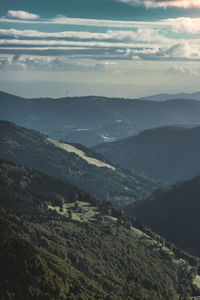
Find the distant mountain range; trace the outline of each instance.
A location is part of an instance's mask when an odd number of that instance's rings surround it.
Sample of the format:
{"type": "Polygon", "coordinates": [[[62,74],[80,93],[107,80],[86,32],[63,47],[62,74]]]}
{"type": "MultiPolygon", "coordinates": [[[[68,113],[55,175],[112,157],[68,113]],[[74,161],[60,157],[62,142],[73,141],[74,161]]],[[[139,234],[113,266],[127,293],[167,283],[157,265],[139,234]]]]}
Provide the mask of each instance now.
{"type": "Polygon", "coordinates": [[[200,174],[200,127],[187,128],[179,127],[160,127],[162,128],[150,129],[142,132],[138,135],[114,142],[101,144],[93,147],[94,150],[99,152],[114,162],[119,164],[122,166],[132,168],[139,172],[143,172],[158,180],[165,181],[169,183],[173,183],[177,181],[189,179],[200,174]]]}
{"type": "Polygon", "coordinates": [[[0,121],[0,158],[19,163],[25,166],[34,168],[47,174],[52,175],[67,181],[105,201],[110,201],[119,206],[123,206],[148,195],[161,184],[154,180],[130,170],[123,169],[103,158],[102,155],[96,153],[92,150],[85,147],[79,144],[70,144],[50,139],[46,136],[36,131],[21,127],[7,121],[0,121]]]}
{"type": "Polygon", "coordinates": [[[154,101],[164,101],[174,99],[183,99],[190,100],[188,99],[195,100],[200,100],[200,92],[196,92],[192,93],[181,93],[173,94],[165,93],[157,94],[150,96],[138,98],[140,99],[154,101]]]}
{"type": "Polygon", "coordinates": [[[69,142],[74,142],[83,144],[87,146],[93,146],[106,141],[111,141],[128,137],[146,129],[169,125],[190,126],[200,125],[200,101],[184,99],[172,100],[161,102],[137,99],[136,100],[99,97],[92,96],[54,99],[47,98],[37,99],[27,99],[0,92],[0,119],[13,122],[18,125],[37,130],[48,135],[48,136],[57,140],[66,140],[69,142]]]}
{"type": "Polygon", "coordinates": [[[155,300],[159,299],[168,300],[185,299],[200,292],[194,280],[198,279],[197,272],[199,259],[184,253],[172,245],[163,243],[163,239],[144,227],[142,232],[140,223],[134,219],[124,216],[121,211],[114,208],[109,203],[101,202],[67,183],[43,174],[33,169],[29,169],[6,161],[0,161],[0,229],[1,233],[0,248],[1,267],[0,272],[0,299],[9,299],[33,300],[54,299],[59,300],[68,299],[107,300],[138,299],[155,300]]]}
{"type": "Polygon", "coordinates": [[[136,216],[139,219],[145,222],[145,224],[151,226],[151,228],[171,242],[188,251],[194,255],[200,256],[200,212],[200,175],[191,180],[175,184],[170,189],[157,191],[150,197],[133,205],[130,205],[124,209],[128,214],[136,216]]]}

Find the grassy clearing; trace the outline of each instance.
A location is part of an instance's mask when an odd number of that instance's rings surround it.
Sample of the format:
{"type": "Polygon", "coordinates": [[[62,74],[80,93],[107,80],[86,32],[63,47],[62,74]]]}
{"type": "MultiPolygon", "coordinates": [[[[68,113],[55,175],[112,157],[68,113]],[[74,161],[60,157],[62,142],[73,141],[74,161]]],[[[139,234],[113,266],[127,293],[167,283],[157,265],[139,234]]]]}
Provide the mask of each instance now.
{"type": "Polygon", "coordinates": [[[90,164],[94,165],[98,167],[105,167],[113,170],[114,172],[115,170],[116,169],[112,166],[97,159],[92,157],[88,157],[82,150],[78,149],[70,144],[57,142],[57,141],[50,138],[48,138],[48,141],[52,143],[57,147],[62,149],[68,152],[72,152],[74,153],[86,161],[90,164]]]}
{"type": "Polygon", "coordinates": [[[62,215],[77,221],[82,222],[89,222],[97,220],[97,216],[101,213],[97,210],[97,208],[90,205],[91,204],[87,202],[83,202],[77,201],[73,203],[64,203],[62,207],[58,206],[53,206],[49,205],[48,208],[52,210],[54,210],[58,213],[62,215]]]}

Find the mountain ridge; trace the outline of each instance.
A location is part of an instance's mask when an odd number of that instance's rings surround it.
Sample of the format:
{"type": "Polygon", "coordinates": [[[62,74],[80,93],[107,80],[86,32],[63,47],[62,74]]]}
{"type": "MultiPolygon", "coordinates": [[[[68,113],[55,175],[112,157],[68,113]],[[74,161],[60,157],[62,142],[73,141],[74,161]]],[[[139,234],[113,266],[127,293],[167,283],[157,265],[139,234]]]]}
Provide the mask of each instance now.
{"type": "Polygon", "coordinates": [[[200,145],[200,127],[187,128],[175,126],[167,126],[153,129],[149,129],[141,132],[137,135],[121,140],[109,143],[100,144],[91,148],[105,156],[109,159],[125,167],[129,166],[140,172],[147,174],[152,177],[158,179],[171,183],[182,180],[186,180],[198,175],[200,172],[200,161],[199,157],[200,145]]]}
{"type": "Polygon", "coordinates": [[[147,100],[160,101],[164,101],[172,99],[183,99],[198,100],[199,102],[200,98],[200,92],[196,91],[198,92],[188,93],[164,93],[156,94],[149,96],[137,98],[140,99],[147,100]]]}
{"type": "Polygon", "coordinates": [[[115,97],[110,97],[93,95],[79,96],[52,97],[54,98],[48,97],[36,97],[38,98],[32,97],[23,97],[19,95],[12,94],[8,92],[2,91],[0,91],[0,96],[3,95],[16,97],[29,100],[33,100],[35,99],[40,100],[44,99],[45,100],[50,99],[54,100],[59,99],[57,100],[66,99],[78,99],[82,98],[103,99],[111,99],[128,100],[132,101],[139,100],[148,100],[153,102],[159,100],[155,100],[158,98],[162,100],[159,101],[182,100],[184,99],[189,100],[200,100],[200,91],[188,93],[184,92],[176,93],[163,93],[155,94],[148,96],[129,98],[125,97],[127,98],[119,97],[121,98],[115,97]]]}
{"type": "Polygon", "coordinates": [[[109,141],[121,139],[136,134],[145,129],[171,125],[188,126],[188,124],[200,125],[200,102],[196,100],[171,100],[163,102],[150,101],[148,100],[98,97],[80,97],[52,99],[48,98],[38,99],[27,99],[5,94],[0,94],[0,119],[4,119],[25,127],[34,129],[49,135],[51,138],[59,140],[67,140],[72,143],[80,143],[89,146],[93,146],[105,141],[109,141]]]}

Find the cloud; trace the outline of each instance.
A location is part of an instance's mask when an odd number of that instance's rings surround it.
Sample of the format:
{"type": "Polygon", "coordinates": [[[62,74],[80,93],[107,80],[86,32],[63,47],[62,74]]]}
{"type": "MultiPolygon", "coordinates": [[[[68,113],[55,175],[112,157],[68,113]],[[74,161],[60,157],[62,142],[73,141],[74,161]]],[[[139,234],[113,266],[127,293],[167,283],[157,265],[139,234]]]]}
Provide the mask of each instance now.
{"type": "Polygon", "coordinates": [[[171,30],[175,32],[179,32],[188,33],[196,34],[200,33],[200,18],[193,18],[185,17],[181,17],[179,18],[171,19],[167,19],[168,24],[171,24],[171,30]]]}
{"type": "MultiPolygon", "coordinates": [[[[0,22],[14,23],[37,24],[49,24],[53,25],[57,24],[64,25],[85,26],[100,27],[107,27],[115,29],[118,28],[124,29],[123,28],[143,29],[160,30],[172,30],[173,32],[200,33],[200,18],[191,18],[187,17],[173,18],[165,19],[157,21],[127,21],[105,20],[91,19],[71,18],[59,16],[53,19],[41,20],[10,19],[2,17],[0,17],[0,22]]],[[[43,33],[39,34],[44,37],[53,36],[55,37],[59,35],[59,37],[69,37],[71,32],[67,33],[66,31],[61,33],[43,33]]],[[[30,30],[25,30],[23,33],[30,37],[35,35],[38,31],[30,30]]],[[[15,31],[17,35],[20,35],[20,30],[10,29],[10,32],[15,31]]],[[[80,34],[85,37],[89,33],[82,32],[80,34]]],[[[91,32],[90,37],[91,39],[92,34],[91,32]]],[[[131,31],[128,31],[129,35],[131,31]]],[[[39,18],[39,16],[36,17],[39,18]]],[[[123,30],[120,31],[123,32],[123,30]]],[[[77,33],[78,36],[78,30],[77,33]]]]}
{"type": "Polygon", "coordinates": [[[116,43],[115,46],[111,43],[106,43],[102,42],[96,43],[92,42],[76,42],[74,45],[66,44],[66,41],[59,41],[65,43],[59,46],[52,41],[49,45],[45,40],[42,46],[41,41],[20,41],[22,44],[18,44],[19,40],[16,40],[16,44],[12,44],[13,40],[12,40],[9,48],[7,44],[0,48],[0,54],[7,54],[29,55],[40,56],[64,56],[73,57],[73,59],[96,60],[112,61],[127,60],[170,61],[200,61],[200,46],[195,44],[182,41],[167,47],[164,44],[163,46],[144,44],[143,45],[137,44],[130,44],[116,43]],[[29,42],[29,45],[25,43],[29,42]],[[111,44],[113,46],[107,46],[111,44]]]}
{"type": "MultiPolygon", "coordinates": [[[[177,39],[177,35],[172,34],[169,39],[169,31],[164,31],[160,29],[145,27],[130,30],[110,29],[104,32],[74,31],[50,32],[43,32],[35,30],[0,29],[0,54],[47,56],[69,56],[76,60],[80,59],[101,61],[105,60],[109,61],[120,60],[169,60],[173,61],[178,60],[200,60],[200,39],[195,37],[188,39],[177,39]]],[[[175,31],[180,30],[176,26],[184,20],[179,17],[176,24],[175,19],[167,19],[167,23],[175,31]]]]}
{"type": "MultiPolygon", "coordinates": [[[[165,19],[157,21],[124,21],[108,20],[88,19],[74,18],[70,18],[63,16],[59,16],[53,19],[41,20],[23,20],[11,19],[0,17],[0,22],[15,23],[36,24],[67,25],[95,27],[107,27],[115,29],[118,28],[124,29],[125,28],[142,29],[169,30],[171,29],[177,32],[190,32],[195,31],[195,27],[198,34],[199,30],[200,18],[175,18],[165,19]]],[[[31,30],[26,30],[23,32],[30,36],[35,35],[37,31],[31,30]]],[[[43,33],[43,37],[44,36],[53,35],[52,33],[43,33]]],[[[61,33],[63,34],[59,33],[61,37],[67,36],[65,32],[61,33]]],[[[10,31],[16,31],[16,34],[21,34],[16,30],[12,29],[10,31]]],[[[84,36],[87,33],[82,32],[80,33],[84,36]]],[[[58,35],[58,33],[55,33],[54,36],[58,35]]]]}
{"type": "Polygon", "coordinates": [[[99,63],[91,65],[89,65],[74,63],[69,62],[68,59],[64,58],[56,57],[55,58],[49,57],[33,57],[29,56],[29,57],[17,54],[17,55],[10,56],[5,58],[0,58],[0,69],[3,70],[13,70],[18,71],[22,70],[41,71],[54,71],[77,72],[103,72],[107,70],[105,64],[99,63]]]}
{"type": "Polygon", "coordinates": [[[116,1],[125,3],[130,4],[135,6],[142,5],[143,5],[149,8],[164,7],[162,8],[170,7],[189,8],[193,7],[200,8],[200,1],[198,0],[116,0],[116,1]]]}
{"type": "Polygon", "coordinates": [[[9,58],[3,58],[5,57],[2,58],[1,56],[0,61],[0,70],[8,69],[8,65],[9,65],[11,61],[12,63],[12,58],[10,57],[11,58],[7,57],[9,58]]]}
{"type": "Polygon", "coordinates": [[[28,20],[34,20],[38,18],[39,18],[39,16],[35,14],[23,11],[9,10],[7,14],[10,17],[19,19],[28,20]]]}
{"type": "Polygon", "coordinates": [[[182,66],[176,65],[175,65],[171,67],[166,70],[166,74],[175,76],[178,75],[199,76],[200,72],[200,70],[191,68],[187,68],[182,66]]]}
{"type": "MultiPolygon", "coordinates": [[[[148,60],[167,61],[200,61],[200,50],[198,47],[193,45],[189,45],[186,41],[182,41],[180,42],[175,44],[167,48],[163,47],[155,48],[148,49],[148,48],[140,50],[141,49],[135,50],[127,49],[129,58],[132,57],[133,60],[138,59],[148,60]]],[[[127,55],[127,53],[123,55],[127,55]]]]}
{"type": "Polygon", "coordinates": [[[147,44],[136,44],[132,43],[128,44],[122,42],[118,42],[114,43],[110,41],[105,42],[103,41],[75,41],[55,40],[29,40],[9,39],[4,39],[0,40],[0,46],[9,47],[11,48],[14,47],[56,47],[60,46],[65,47],[85,47],[90,48],[88,47],[95,48],[124,48],[131,47],[129,48],[142,47],[147,47],[147,44]]]}
{"type": "Polygon", "coordinates": [[[164,52],[167,56],[180,58],[195,59],[200,59],[200,50],[196,47],[189,45],[189,43],[187,42],[181,42],[179,43],[178,43],[169,48],[164,52]]]}
{"type": "Polygon", "coordinates": [[[88,32],[83,31],[77,32],[79,31],[72,31],[56,32],[49,33],[32,30],[27,30],[5,29],[0,29],[0,37],[12,38],[17,39],[21,39],[32,40],[39,39],[52,41],[53,40],[58,41],[56,40],[85,41],[99,41],[114,42],[112,43],[119,42],[129,43],[140,42],[148,42],[152,43],[163,42],[169,43],[170,39],[165,37],[160,34],[159,30],[148,28],[140,28],[137,30],[133,31],[113,30],[109,30],[104,33],[88,32]]]}
{"type": "MultiPolygon", "coordinates": [[[[29,48],[27,49],[26,47],[20,48],[17,47],[7,48],[6,47],[2,48],[0,46],[0,54],[5,55],[5,54],[12,55],[17,54],[15,55],[40,56],[45,56],[43,57],[49,56],[53,57],[58,56],[60,57],[63,56],[73,57],[73,59],[80,59],[101,60],[116,60],[120,59],[116,52],[116,49],[112,48],[98,48],[68,47],[69,48],[61,47],[45,47],[47,48],[39,47],[35,47],[29,48]]],[[[123,56],[122,59],[124,59],[123,56]]]]}
{"type": "Polygon", "coordinates": [[[0,18],[0,22],[15,23],[36,24],[54,24],[69,25],[86,26],[99,27],[120,28],[138,28],[149,27],[154,28],[165,27],[169,25],[164,21],[166,20],[156,21],[128,21],[106,20],[90,19],[74,18],[70,18],[63,16],[59,16],[57,17],[52,19],[42,20],[33,20],[35,21],[27,20],[23,20],[11,19],[3,17],[0,18]]]}

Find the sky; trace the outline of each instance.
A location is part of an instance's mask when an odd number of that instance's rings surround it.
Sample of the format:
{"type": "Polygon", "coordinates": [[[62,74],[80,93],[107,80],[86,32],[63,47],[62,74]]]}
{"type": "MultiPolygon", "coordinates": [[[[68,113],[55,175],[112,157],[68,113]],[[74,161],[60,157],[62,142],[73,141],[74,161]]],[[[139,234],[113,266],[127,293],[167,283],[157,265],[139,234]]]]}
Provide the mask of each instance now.
{"type": "Polygon", "coordinates": [[[24,97],[55,97],[92,95],[114,97],[135,98],[160,93],[194,92],[200,90],[200,0],[45,0],[0,0],[0,90],[24,97]]]}

